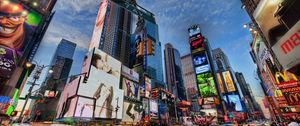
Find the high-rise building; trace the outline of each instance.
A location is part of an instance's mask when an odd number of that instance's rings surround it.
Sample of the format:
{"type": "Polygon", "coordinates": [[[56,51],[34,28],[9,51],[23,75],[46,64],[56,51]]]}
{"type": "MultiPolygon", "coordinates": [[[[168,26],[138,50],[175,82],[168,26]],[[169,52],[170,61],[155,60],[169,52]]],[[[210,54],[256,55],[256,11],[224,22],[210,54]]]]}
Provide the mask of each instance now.
{"type": "Polygon", "coordinates": [[[245,106],[247,109],[248,113],[252,113],[257,112],[261,113],[261,109],[255,99],[253,95],[249,84],[247,83],[246,82],[244,77],[242,73],[238,72],[235,72],[235,76],[239,85],[240,88],[243,95],[243,100],[245,104],[245,106]]]}
{"type": "Polygon", "coordinates": [[[182,76],[182,67],[180,58],[180,54],[178,50],[174,48],[173,47],[170,43],[167,43],[165,46],[164,54],[165,62],[165,69],[166,81],[168,86],[168,90],[174,94],[175,94],[179,101],[180,100],[186,100],[186,97],[184,84],[182,76]]]}
{"type": "Polygon", "coordinates": [[[194,102],[197,102],[198,94],[198,90],[196,86],[195,88],[196,82],[196,78],[194,70],[193,65],[191,54],[188,54],[181,57],[182,68],[183,78],[186,90],[187,99],[188,101],[192,101],[194,98],[194,102]]]}
{"type": "Polygon", "coordinates": [[[59,97],[62,92],[69,77],[69,73],[71,69],[73,60],[73,56],[76,48],[76,44],[65,39],[62,39],[58,46],[50,64],[52,67],[53,73],[47,75],[45,83],[41,88],[40,93],[47,97],[43,103],[38,103],[38,101],[35,102],[36,105],[33,105],[33,109],[35,109],[31,112],[36,112],[34,111],[38,110],[42,112],[41,117],[39,117],[39,121],[46,121],[44,120],[50,121],[54,119],[57,105],[59,100],[59,97]]]}
{"type": "Polygon", "coordinates": [[[129,66],[130,46],[130,34],[131,30],[132,16],[131,12],[115,3],[109,0],[103,0],[100,5],[99,11],[94,30],[93,37],[91,41],[90,49],[94,47],[98,48],[102,50],[117,59],[121,61],[124,65],[129,66]]]}
{"type": "Polygon", "coordinates": [[[233,111],[243,111],[245,106],[241,98],[242,96],[242,94],[240,90],[240,85],[236,82],[236,78],[234,76],[234,72],[230,64],[229,60],[227,56],[220,48],[217,48],[212,50],[213,60],[214,58],[214,63],[216,70],[217,81],[218,81],[220,88],[222,94],[225,99],[230,99],[230,97],[236,97],[236,106],[239,106],[235,108],[234,107],[233,111]]]}

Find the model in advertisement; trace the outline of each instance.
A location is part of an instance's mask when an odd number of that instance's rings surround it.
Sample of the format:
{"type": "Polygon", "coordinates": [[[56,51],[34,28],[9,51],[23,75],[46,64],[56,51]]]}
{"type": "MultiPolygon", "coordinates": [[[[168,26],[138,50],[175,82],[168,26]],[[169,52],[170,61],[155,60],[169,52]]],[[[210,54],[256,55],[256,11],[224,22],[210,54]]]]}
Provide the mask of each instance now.
{"type": "Polygon", "coordinates": [[[96,69],[103,71],[116,77],[119,77],[120,74],[119,71],[116,70],[115,72],[110,65],[108,63],[108,55],[106,54],[102,55],[98,54],[93,54],[92,59],[92,66],[96,67],[96,69]]]}
{"type": "Polygon", "coordinates": [[[24,42],[29,42],[29,40],[32,35],[32,33],[33,29],[25,22],[27,19],[27,12],[20,4],[14,3],[10,1],[1,1],[0,8],[0,45],[2,45],[18,51],[23,51],[26,45],[27,44],[24,42]]]}
{"type": "Polygon", "coordinates": [[[114,107],[113,109],[112,102],[114,93],[113,91],[113,87],[111,86],[108,87],[104,84],[102,82],[94,94],[94,96],[93,96],[96,100],[97,106],[95,107],[100,107],[100,112],[98,114],[96,113],[99,117],[105,113],[105,117],[108,118],[112,118],[112,114],[114,107]],[[98,104],[99,103],[101,104],[98,104]]]}

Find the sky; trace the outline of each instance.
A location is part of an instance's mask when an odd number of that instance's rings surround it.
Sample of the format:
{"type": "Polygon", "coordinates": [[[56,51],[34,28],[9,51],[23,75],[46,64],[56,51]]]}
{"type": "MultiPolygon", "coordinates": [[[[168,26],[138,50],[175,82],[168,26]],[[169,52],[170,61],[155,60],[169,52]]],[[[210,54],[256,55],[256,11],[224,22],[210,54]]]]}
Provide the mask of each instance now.
{"type": "MultiPolygon", "coordinates": [[[[189,53],[188,42],[188,27],[194,24],[199,24],[203,35],[208,39],[212,48],[221,48],[228,57],[233,69],[244,74],[246,80],[250,85],[255,96],[262,97],[263,95],[261,88],[255,78],[255,70],[256,68],[249,53],[250,49],[249,45],[251,38],[249,31],[241,26],[244,24],[250,22],[250,20],[245,10],[241,8],[240,0],[185,0],[183,3],[183,0],[137,0],[138,4],[150,11],[154,14],[159,28],[159,38],[162,43],[162,52],[164,47],[163,45],[169,42],[183,55],[189,53]]],[[[55,14],[44,37],[40,46],[34,58],[38,63],[46,65],[50,64],[53,55],[58,44],[62,38],[69,40],[77,44],[77,47],[73,58],[74,60],[70,75],[74,75],[79,73],[82,65],[83,57],[87,51],[87,50],[92,33],[99,6],[101,0],[58,0],[54,8],[55,14]]],[[[36,82],[41,84],[46,73],[45,69],[41,76],[43,77],[36,82]]],[[[27,91],[29,87],[24,87],[25,91],[27,91]]],[[[24,91],[21,96],[25,94],[24,91]]]]}

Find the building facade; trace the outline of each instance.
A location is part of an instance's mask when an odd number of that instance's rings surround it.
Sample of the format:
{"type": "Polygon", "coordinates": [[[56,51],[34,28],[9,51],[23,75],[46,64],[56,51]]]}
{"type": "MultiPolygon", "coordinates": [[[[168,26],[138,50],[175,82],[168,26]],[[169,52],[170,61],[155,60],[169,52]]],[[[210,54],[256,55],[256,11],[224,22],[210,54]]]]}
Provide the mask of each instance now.
{"type": "Polygon", "coordinates": [[[167,43],[165,46],[164,52],[165,64],[165,69],[166,81],[168,85],[168,90],[174,94],[175,94],[179,101],[186,100],[186,97],[184,84],[182,76],[182,70],[181,66],[180,54],[178,50],[174,48],[173,47],[170,43],[167,43]]]}
{"type": "Polygon", "coordinates": [[[300,40],[294,37],[300,35],[297,31],[300,27],[300,16],[296,13],[299,13],[300,2],[296,0],[279,0],[275,1],[257,0],[242,0],[243,5],[253,22],[252,32],[253,40],[250,45],[252,50],[250,51],[253,61],[258,65],[257,73],[261,82],[261,84],[264,89],[271,113],[272,113],[272,118],[281,121],[291,115],[296,115],[295,113],[299,112],[300,108],[295,106],[300,105],[295,100],[290,98],[300,92],[289,92],[289,90],[293,90],[300,87],[298,85],[288,86],[286,85],[291,85],[296,82],[298,83],[299,73],[299,54],[300,48],[295,44],[290,44],[300,40]],[[285,86],[280,86],[284,84],[285,86]]]}
{"type": "Polygon", "coordinates": [[[39,93],[43,94],[45,98],[43,102],[38,101],[32,102],[33,106],[32,115],[32,117],[36,117],[37,121],[51,121],[54,119],[56,112],[57,105],[60,97],[60,95],[63,91],[67,81],[69,78],[69,73],[71,69],[73,61],[73,56],[76,48],[76,44],[72,42],[65,39],[62,39],[60,43],[58,45],[50,65],[53,72],[48,74],[45,81],[45,84],[41,86],[41,91],[40,89],[39,93]],[[40,114],[37,118],[36,111],[41,111],[41,116],[40,114]]]}
{"type": "Polygon", "coordinates": [[[187,98],[188,101],[192,101],[197,102],[198,94],[198,89],[195,87],[196,83],[196,78],[194,70],[193,65],[191,54],[188,54],[181,57],[182,68],[183,78],[186,90],[187,98]]]}

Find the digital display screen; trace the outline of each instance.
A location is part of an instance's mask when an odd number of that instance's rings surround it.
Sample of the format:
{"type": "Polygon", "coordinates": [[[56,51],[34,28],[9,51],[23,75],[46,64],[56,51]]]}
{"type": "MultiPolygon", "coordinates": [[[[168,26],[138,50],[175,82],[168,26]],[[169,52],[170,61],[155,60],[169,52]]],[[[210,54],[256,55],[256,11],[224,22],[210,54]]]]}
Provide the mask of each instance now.
{"type": "Polygon", "coordinates": [[[228,103],[227,98],[228,97],[224,96],[223,97],[226,103],[226,107],[229,108],[234,109],[236,111],[243,111],[243,107],[242,106],[241,101],[238,95],[228,95],[229,101],[228,103]]]}
{"type": "Polygon", "coordinates": [[[197,74],[199,74],[207,72],[210,70],[210,66],[207,64],[208,65],[199,66],[195,68],[196,75],[197,74]]]}
{"type": "Polygon", "coordinates": [[[200,53],[193,56],[193,62],[195,66],[204,65],[208,64],[208,59],[206,55],[205,51],[204,51],[200,52],[200,53]]]}
{"type": "Polygon", "coordinates": [[[201,96],[204,97],[208,97],[217,95],[217,94],[214,81],[212,74],[209,72],[207,73],[200,74],[196,76],[197,78],[197,82],[199,91],[201,96]]]}
{"type": "Polygon", "coordinates": [[[204,40],[200,34],[198,35],[197,35],[193,37],[190,38],[190,46],[191,50],[193,50],[204,47],[204,40]]]}

